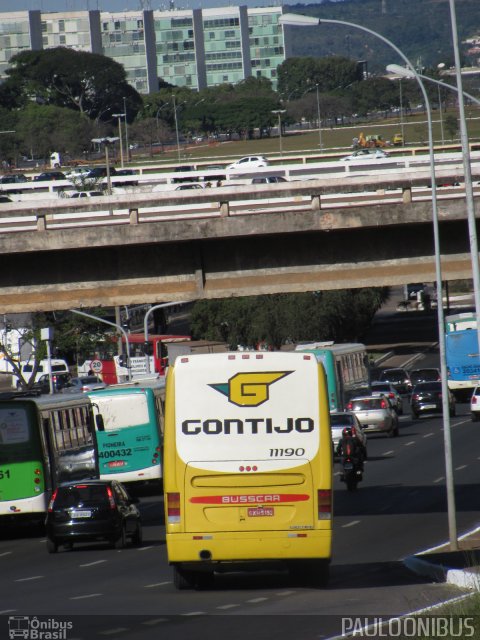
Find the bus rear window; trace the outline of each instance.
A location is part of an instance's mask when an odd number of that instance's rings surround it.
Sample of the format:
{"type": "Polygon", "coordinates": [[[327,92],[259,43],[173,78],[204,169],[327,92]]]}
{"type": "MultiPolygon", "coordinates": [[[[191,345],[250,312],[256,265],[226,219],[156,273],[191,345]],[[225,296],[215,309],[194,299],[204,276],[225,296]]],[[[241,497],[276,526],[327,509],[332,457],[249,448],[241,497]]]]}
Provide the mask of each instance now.
{"type": "Polygon", "coordinates": [[[27,414],[23,409],[17,410],[12,408],[0,410],[0,444],[12,445],[21,444],[29,441],[29,428],[27,414]]]}

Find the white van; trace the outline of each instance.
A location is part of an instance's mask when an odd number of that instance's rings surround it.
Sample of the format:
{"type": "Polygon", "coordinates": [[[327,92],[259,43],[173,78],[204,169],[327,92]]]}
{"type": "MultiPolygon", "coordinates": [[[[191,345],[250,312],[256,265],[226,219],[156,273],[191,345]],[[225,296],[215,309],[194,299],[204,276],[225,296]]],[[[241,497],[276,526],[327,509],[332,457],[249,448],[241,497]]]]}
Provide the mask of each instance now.
{"type": "MultiPolygon", "coordinates": [[[[67,362],[62,359],[51,359],[51,371],[50,371],[48,358],[40,361],[34,382],[37,382],[42,375],[50,373],[56,374],[63,373],[69,373],[69,368],[67,362]]],[[[28,382],[31,378],[34,367],[34,363],[32,359],[21,363],[21,372],[24,380],[28,382]]],[[[20,385],[17,377],[13,375],[12,380],[12,386],[19,389],[20,385]]]]}

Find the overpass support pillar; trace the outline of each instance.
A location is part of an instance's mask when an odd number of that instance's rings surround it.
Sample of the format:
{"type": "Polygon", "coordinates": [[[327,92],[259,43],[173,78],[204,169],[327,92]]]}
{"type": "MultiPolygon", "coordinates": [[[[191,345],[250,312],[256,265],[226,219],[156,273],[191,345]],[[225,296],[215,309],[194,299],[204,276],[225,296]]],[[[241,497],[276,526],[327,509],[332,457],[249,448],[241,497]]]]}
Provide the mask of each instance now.
{"type": "Polygon", "coordinates": [[[410,204],[412,201],[412,192],[411,187],[407,187],[402,189],[402,195],[403,203],[406,204],[410,204]]]}
{"type": "Polygon", "coordinates": [[[46,219],[45,215],[37,214],[37,231],[45,231],[46,229],[46,219]]]}
{"type": "Polygon", "coordinates": [[[229,215],[229,203],[228,201],[226,202],[220,202],[220,213],[221,217],[228,217],[229,215]]]}
{"type": "Polygon", "coordinates": [[[138,209],[130,209],[129,212],[129,216],[130,224],[135,225],[139,224],[138,223],[138,209]]]}
{"type": "Polygon", "coordinates": [[[313,195],[312,198],[311,202],[311,206],[312,210],[319,211],[321,208],[321,199],[320,195],[313,195]]]}

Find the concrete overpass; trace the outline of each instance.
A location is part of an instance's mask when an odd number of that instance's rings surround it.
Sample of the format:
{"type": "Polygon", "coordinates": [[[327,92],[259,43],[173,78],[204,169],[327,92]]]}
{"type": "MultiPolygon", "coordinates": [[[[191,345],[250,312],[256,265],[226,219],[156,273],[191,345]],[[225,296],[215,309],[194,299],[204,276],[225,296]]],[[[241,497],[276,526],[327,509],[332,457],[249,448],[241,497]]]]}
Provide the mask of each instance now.
{"type": "MultiPolygon", "coordinates": [[[[258,187],[240,187],[164,193],[132,194],[77,200],[60,200],[0,205],[0,300],[2,313],[147,303],[208,298],[402,284],[435,279],[430,181],[429,171],[403,172],[384,170],[381,175],[344,176],[258,187]]],[[[471,278],[468,229],[463,186],[438,189],[443,278],[447,280],[471,278]]],[[[447,184],[458,178],[460,166],[437,171],[437,182],[447,184]]]]}

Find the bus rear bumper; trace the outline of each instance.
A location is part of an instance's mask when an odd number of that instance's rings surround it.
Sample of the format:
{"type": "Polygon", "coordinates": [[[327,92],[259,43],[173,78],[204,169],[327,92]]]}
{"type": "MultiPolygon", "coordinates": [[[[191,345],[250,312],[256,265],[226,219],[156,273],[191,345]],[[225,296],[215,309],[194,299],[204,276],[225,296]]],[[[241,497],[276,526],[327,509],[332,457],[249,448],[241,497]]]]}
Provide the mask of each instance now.
{"type": "Polygon", "coordinates": [[[332,534],[331,530],[321,530],[246,532],[225,532],[208,534],[204,533],[184,533],[166,534],[167,543],[168,559],[170,563],[192,564],[192,568],[202,564],[209,565],[219,563],[261,561],[279,561],[293,559],[331,559],[331,542],[332,534]]]}

